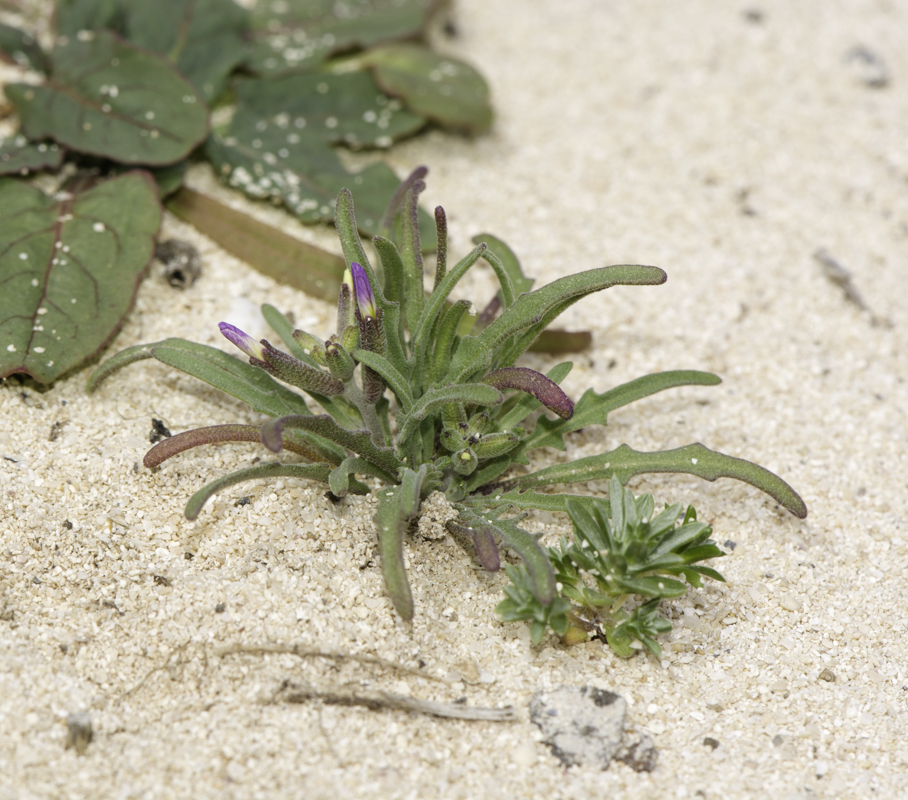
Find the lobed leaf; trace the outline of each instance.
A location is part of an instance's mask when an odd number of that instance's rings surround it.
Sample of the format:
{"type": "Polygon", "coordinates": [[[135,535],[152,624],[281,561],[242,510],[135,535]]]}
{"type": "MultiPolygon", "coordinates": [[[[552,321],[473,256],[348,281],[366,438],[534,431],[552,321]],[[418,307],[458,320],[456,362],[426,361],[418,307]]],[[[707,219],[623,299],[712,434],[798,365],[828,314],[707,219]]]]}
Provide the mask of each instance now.
{"type": "Polygon", "coordinates": [[[179,162],[206,138],[208,130],[207,109],[197,90],[162,57],[137,48],[108,31],[101,30],[72,39],[52,52],[50,76],[43,85],[8,84],[5,93],[18,110],[23,134],[33,140],[52,138],[69,149],[129,164],[164,165],[179,162]]]}
{"type": "MultiPolygon", "coordinates": [[[[506,481],[502,487],[508,489],[515,488],[522,489],[546,485],[572,483],[608,479],[615,475],[624,485],[633,475],[662,472],[690,474],[711,481],[724,477],[730,477],[750,484],[763,491],[799,518],[807,517],[807,509],[802,499],[785,481],[766,469],[750,462],[710,450],[701,444],[697,443],[668,451],[647,453],[635,451],[625,444],[610,452],[556,465],[506,481]]],[[[615,528],[621,527],[616,519],[615,528]]]]}
{"type": "Polygon", "coordinates": [[[154,238],[160,224],[161,210],[154,184],[145,172],[132,172],[61,200],[53,200],[35,188],[10,178],[0,179],[0,325],[0,377],[22,371],[42,382],[49,382],[86,360],[106,345],[118,329],[134,301],[136,290],[153,252],[154,238]]]}

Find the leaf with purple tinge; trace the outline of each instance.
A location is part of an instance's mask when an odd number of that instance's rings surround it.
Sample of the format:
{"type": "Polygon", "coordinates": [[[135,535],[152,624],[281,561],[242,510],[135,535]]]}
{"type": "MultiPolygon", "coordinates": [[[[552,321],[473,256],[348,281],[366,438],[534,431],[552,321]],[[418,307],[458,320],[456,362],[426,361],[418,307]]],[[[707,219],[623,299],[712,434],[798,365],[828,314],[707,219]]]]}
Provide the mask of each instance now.
{"type": "Polygon", "coordinates": [[[572,401],[556,383],[542,374],[532,369],[520,367],[507,367],[495,371],[486,376],[482,382],[491,385],[500,390],[511,389],[516,389],[530,394],[550,410],[563,419],[570,419],[573,414],[574,406],[572,401]]]}
{"type": "Polygon", "coordinates": [[[163,57],[137,48],[110,32],[102,30],[72,39],[56,48],[51,57],[51,72],[45,85],[11,84],[5,87],[6,94],[18,111],[24,135],[33,140],[53,139],[69,149],[133,165],[162,166],[180,161],[205,139],[208,132],[208,111],[198,91],[163,57]]]}
{"type": "Polygon", "coordinates": [[[60,201],[45,196],[40,190],[10,178],[0,179],[0,216],[4,221],[0,231],[0,377],[22,371],[42,382],[50,382],[99,351],[116,332],[133,303],[138,284],[153,252],[154,237],[160,224],[161,209],[155,184],[147,172],[131,172],[60,201]]]}

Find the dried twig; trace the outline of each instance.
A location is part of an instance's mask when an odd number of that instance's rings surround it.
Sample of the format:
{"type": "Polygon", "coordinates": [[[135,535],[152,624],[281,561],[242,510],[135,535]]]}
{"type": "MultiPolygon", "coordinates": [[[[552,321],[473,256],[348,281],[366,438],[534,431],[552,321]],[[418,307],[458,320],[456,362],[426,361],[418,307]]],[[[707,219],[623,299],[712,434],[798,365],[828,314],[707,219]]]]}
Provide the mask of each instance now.
{"type": "Polygon", "coordinates": [[[246,653],[251,654],[273,653],[280,654],[291,654],[303,658],[320,658],[337,661],[352,661],[372,665],[443,683],[443,679],[414,668],[386,660],[376,656],[353,654],[324,652],[299,645],[279,644],[254,645],[234,644],[214,648],[214,655],[223,656],[246,653]]]}
{"type": "Polygon", "coordinates": [[[286,682],[275,695],[274,702],[302,703],[308,700],[317,700],[328,704],[350,706],[363,706],[373,710],[386,709],[409,711],[446,718],[505,722],[518,720],[516,711],[511,705],[503,708],[469,707],[465,705],[443,703],[404,696],[378,690],[367,690],[361,689],[322,691],[303,685],[286,682]]]}

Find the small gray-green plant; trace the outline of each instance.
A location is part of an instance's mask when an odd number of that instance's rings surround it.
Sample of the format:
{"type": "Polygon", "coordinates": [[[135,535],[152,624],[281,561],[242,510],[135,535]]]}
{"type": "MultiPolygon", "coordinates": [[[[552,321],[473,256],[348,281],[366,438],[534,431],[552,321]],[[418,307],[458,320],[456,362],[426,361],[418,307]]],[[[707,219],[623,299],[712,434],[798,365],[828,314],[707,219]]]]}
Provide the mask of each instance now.
{"type": "Polygon", "coordinates": [[[570,543],[562,537],[559,548],[544,548],[555,571],[556,595],[549,604],[542,602],[535,594],[525,566],[506,566],[511,582],[504,590],[507,597],[497,608],[505,621],[530,620],[532,640],[538,644],[549,627],[570,642],[587,640],[589,634],[604,635],[612,649],[621,656],[631,656],[635,640],[659,657],[662,650],[655,637],[672,629],[671,623],[656,612],[662,599],[685,595],[688,586],[676,578],[683,577],[689,584],[700,588],[703,576],[724,582],[717,570],[696,563],[724,554],[709,537],[713,529],[698,521],[692,505],[683,512],[680,503],[666,508],[654,518],[654,499],[648,494],[637,498],[614,477],[610,481],[609,501],[574,498],[566,500],[567,512],[573,524],[574,541],[570,543]],[[647,599],[630,612],[624,607],[636,596],[647,599]]]}
{"type": "MultiPolygon", "coordinates": [[[[408,528],[431,492],[442,491],[459,514],[447,528],[472,540],[479,561],[489,570],[499,569],[499,542],[519,553],[524,565],[515,583],[546,607],[556,598],[556,570],[567,570],[567,556],[554,556],[518,524],[525,509],[572,512],[576,518],[593,499],[538,491],[539,487],[615,478],[623,484],[633,475],[650,472],[683,472],[711,480],[730,476],[757,486],[799,517],[807,515],[803,501],[787,483],[761,467],[694,444],[663,452],[637,452],[625,444],[608,452],[515,475],[511,466],[528,464],[528,453],[541,447],[565,450],[564,436],[585,426],[606,423],[609,411],[676,385],[717,385],[717,376],[697,371],[671,371],[645,376],[600,394],[589,388],[575,405],[559,385],[571,370],[571,362],[559,363],[546,374],[516,365],[521,355],[556,317],[587,295],[615,285],[659,285],[667,279],[663,270],[651,266],[619,265],[589,269],[533,290],[510,250],[491,236],[449,269],[447,259],[447,223],[443,208],[435,209],[438,255],[432,291],[425,294],[416,200],[424,187],[422,168],[402,185],[385,215],[385,235],[372,239],[379,265],[373,266],[358,235],[351,194],[344,189],[337,198],[336,225],[349,272],[339,291],[337,331],[326,339],[295,329],[278,310],[266,304],[262,311],[290,352],[253,339],[228,323],[221,323],[222,333],[250,358],[246,364],[217,349],[175,338],[127,349],[103,364],[90,379],[89,391],[115,370],[139,359],[154,358],[235,396],[269,419],[261,425],[223,425],[183,432],[159,443],[144,458],[149,468],[193,446],[232,441],[258,442],[273,452],[285,450],[303,457],[306,463],[265,463],[242,469],[204,486],[187,502],[186,517],[196,519],[208,497],[231,485],[254,478],[293,477],[323,482],[334,497],[375,492],[378,502],[375,517],[384,581],[398,613],[408,621],[415,613],[401,548],[408,528]],[[469,316],[470,300],[448,301],[456,284],[481,259],[491,266],[499,283],[498,298],[477,317],[469,316]],[[305,392],[322,410],[313,410],[303,396],[283,383],[305,392]]],[[[663,559],[667,569],[686,553],[674,548],[663,559]]],[[[697,569],[676,567],[689,578],[697,569]]],[[[555,603],[555,618],[566,607],[555,603]]],[[[648,625],[638,613],[635,624],[648,625]]]]}

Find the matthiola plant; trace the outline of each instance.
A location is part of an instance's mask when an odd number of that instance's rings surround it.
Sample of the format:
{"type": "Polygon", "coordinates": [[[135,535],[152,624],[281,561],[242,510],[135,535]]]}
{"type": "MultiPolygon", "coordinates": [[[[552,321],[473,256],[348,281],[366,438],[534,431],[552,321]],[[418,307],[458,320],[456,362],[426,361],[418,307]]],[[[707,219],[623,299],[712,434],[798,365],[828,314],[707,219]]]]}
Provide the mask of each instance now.
{"type": "MultiPolygon", "coordinates": [[[[236,471],[202,487],[188,502],[185,516],[194,520],[213,493],[245,480],[284,477],[320,481],[337,497],[375,492],[379,501],[375,518],[384,581],[398,615],[409,621],[415,612],[401,549],[405,535],[428,495],[441,490],[458,513],[447,530],[474,546],[477,558],[489,571],[500,568],[499,545],[517,551],[524,564],[517,574],[525,610],[558,616],[568,610],[555,585],[582,593],[580,585],[564,577],[568,557],[543,548],[519,523],[526,509],[571,512],[574,518],[594,502],[593,498],[538,491],[541,487],[614,479],[612,489],[637,474],[651,472],[689,473],[710,480],[728,476],[753,484],[801,518],[807,514],[801,498],[782,479],[758,466],[694,444],[663,452],[637,452],[625,444],[609,452],[516,474],[512,465],[527,465],[530,452],[539,448],[565,449],[564,436],[583,427],[606,422],[609,411],[676,385],[717,385],[718,377],[698,371],[674,371],[648,375],[600,394],[589,388],[575,404],[559,386],[573,365],[563,361],[544,374],[517,364],[519,358],[556,317],[587,295],[615,285],[659,285],[667,276],[657,267],[626,265],[599,267],[561,278],[532,292],[512,252],[490,236],[454,265],[448,266],[446,216],[441,206],[435,210],[438,252],[432,292],[426,293],[417,219],[417,200],[426,170],[420,168],[400,187],[384,219],[385,235],[372,239],[377,262],[374,266],[358,236],[351,193],[342,190],[336,203],[336,224],[348,269],[339,293],[336,331],[326,339],[294,328],[275,307],[264,305],[263,314],[287,346],[284,352],[265,340],[257,341],[229,323],[221,323],[222,334],[248,357],[248,364],[210,347],[175,338],[127,349],[106,362],[90,379],[90,391],[113,371],[137,360],[152,357],[237,397],[270,419],[260,425],[222,425],[183,432],[159,443],[144,458],[150,468],[183,451],[202,444],[245,441],[301,456],[306,463],[264,463],[236,471]],[[459,280],[481,259],[491,266],[500,287],[496,299],[476,317],[469,300],[448,300],[459,280]]],[[[596,569],[579,561],[573,568],[596,569]]]]}

